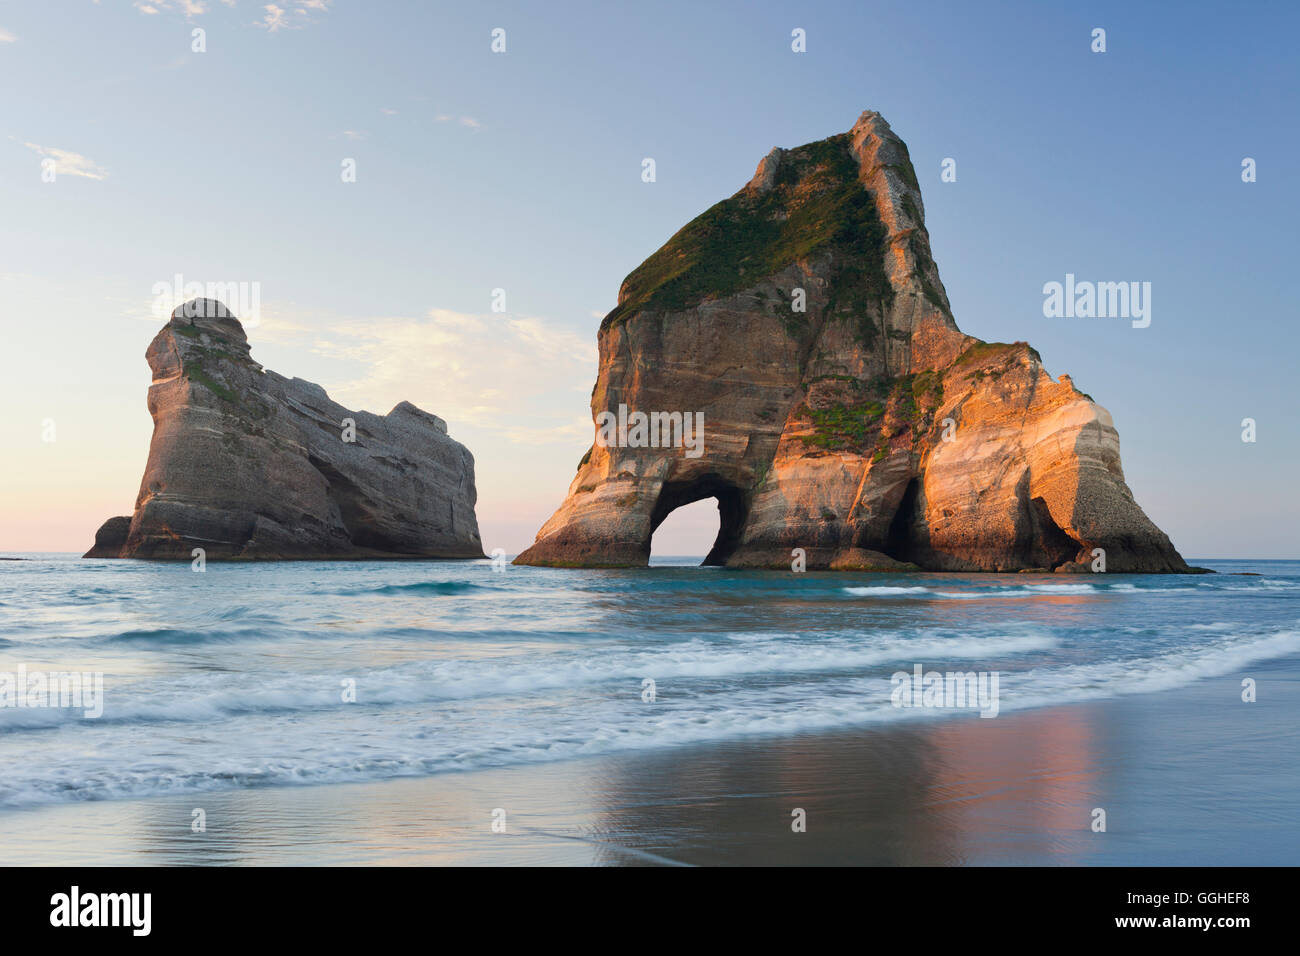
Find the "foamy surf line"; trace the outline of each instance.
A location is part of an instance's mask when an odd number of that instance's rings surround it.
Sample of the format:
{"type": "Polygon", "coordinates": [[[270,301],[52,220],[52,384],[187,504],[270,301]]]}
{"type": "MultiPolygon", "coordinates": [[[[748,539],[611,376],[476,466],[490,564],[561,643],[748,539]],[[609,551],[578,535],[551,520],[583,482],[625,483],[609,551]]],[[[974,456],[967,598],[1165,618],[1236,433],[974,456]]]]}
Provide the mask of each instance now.
{"type": "Polygon", "coordinates": [[[1137,694],[1152,693],[1183,687],[1202,679],[1223,677],[1259,663],[1300,654],[1300,630],[1285,630],[1256,638],[1238,639],[1226,644],[1175,651],[1162,656],[1074,665],[1068,668],[1068,681],[1062,682],[1060,672],[1033,669],[1013,675],[1008,684],[1013,697],[1002,705],[1006,708],[1019,709],[1137,694]]]}
{"type": "Polygon", "coordinates": [[[1029,585],[1008,587],[978,588],[967,591],[942,590],[923,586],[849,586],[842,589],[845,593],[858,597],[923,597],[941,599],[969,599],[1015,597],[1032,597],[1056,594],[1088,594],[1103,593],[1105,589],[1086,584],[1068,584],[1064,585],[1029,585]]]}
{"type": "MultiPolygon", "coordinates": [[[[1083,584],[1033,584],[974,588],[962,591],[922,586],[847,586],[840,590],[855,597],[880,598],[916,598],[946,600],[966,600],[1046,597],[1056,595],[1137,595],[1183,593],[1196,593],[1198,586],[1141,587],[1125,582],[1102,585],[1083,584]]],[[[1237,593],[1246,593],[1275,590],[1269,586],[1252,585],[1215,589],[1237,593]]]]}
{"type": "MultiPolygon", "coordinates": [[[[943,634],[881,638],[863,644],[862,638],[838,638],[815,643],[784,634],[764,636],[759,643],[713,643],[696,640],[652,650],[612,649],[591,658],[554,653],[545,658],[528,657],[482,660],[426,661],[354,674],[358,703],[381,708],[489,698],[507,699],[537,693],[639,685],[648,676],[659,682],[791,677],[838,673],[921,659],[961,662],[995,661],[1056,647],[1058,640],[1046,632],[1009,636],[962,637],[943,634]]],[[[222,683],[221,690],[200,686],[193,679],[138,689],[106,682],[104,713],[94,724],[203,723],[250,715],[282,716],[337,711],[339,702],[338,673],[257,675],[255,688],[239,675],[207,675],[202,684],[222,683]]],[[[0,708],[0,731],[44,728],[80,722],[80,713],[69,709],[0,708]]]]}
{"type": "MultiPolygon", "coordinates": [[[[358,782],[527,765],[752,737],[787,736],[884,723],[974,717],[974,711],[957,708],[899,708],[892,706],[889,676],[838,676],[819,682],[768,687],[745,681],[715,693],[663,699],[649,713],[640,705],[609,699],[556,708],[555,702],[530,696],[503,721],[470,711],[429,716],[429,730],[395,724],[372,736],[362,757],[341,742],[338,751],[315,746],[290,751],[293,757],[268,756],[284,752],[279,725],[262,722],[238,733],[230,726],[222,739],[238,740],[239,751],[172,746],[173,761],[190,758],[192,766],[178,766],[154,757],[160,738],[153,731],[137,730],[136,742],[126,737],[111,763],[85,764],[83,747],[46,748],[44,762],[16,763],[0,784],[0,805],[7,808],[81,800],[104,800],[259,787],[358,782]]],[[[1300,631],[1290,630],[1128,660],[1040,668],[1003,674],[999,711],[1016,711],[1175,689],[1205,678],[1224,677],[1263,661],[1300,654],[1300,631]]],[[[331,740],[316,724],[301,727],[314,740],[331,740]]]]}

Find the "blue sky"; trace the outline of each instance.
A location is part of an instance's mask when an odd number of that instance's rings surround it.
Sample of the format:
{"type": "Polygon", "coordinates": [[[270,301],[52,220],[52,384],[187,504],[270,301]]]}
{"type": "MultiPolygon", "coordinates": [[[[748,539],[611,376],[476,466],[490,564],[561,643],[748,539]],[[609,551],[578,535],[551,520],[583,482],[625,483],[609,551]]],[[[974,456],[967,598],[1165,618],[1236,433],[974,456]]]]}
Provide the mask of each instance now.
{"type": "MultiPolygon", "coordinates": [[[[1127,477],[1140,503],[1187,557],[1297,557],[1299,428],[1288,402],[1299,337],[1291,288],[1299,206],[1295,5],[1076,3],[473,3],[324,2],[12,0],[0,4],[0,314],[2,324],[0,550],[82,550],[103,517],[130,512],[148,447],[144,350],[160,323],[151,313],[152,286],[181,272],[188,280],[260,282],[263,322],[249,331],[255,357],[274,370],[318,381],[343,403],[382,412],[406,398],[444,417],[477,457],[484,545],[519,551],[560,501],[589,439],[595,331],[625,275],[690,218],[742,186],[772,145],[793,146],[849,129],[863,108],[879,109],[908,144],[921,182],[934,253],[961,329],[988,340],[1027,340],[1115,416],[1127,477]],[[1041,287],[1069,273],[1083,279],[1152,282],[1152,326],[1137,330],[1121,319],[1045,319],[1041,287]],[[53,157],[65,173],[42,183],[41,159],[53,157]],[[492,289],[506,289],[507,314],[489,312],[492,289]],[[1258,442],[1240,441],[1242,418],[1258,420],[1258,442]],[[957,160],[957,182],[939,182],[944,157],[957,160]],[[1242,158],[1257,160],[1258,182],[1241,182],[1242,158]],[[1089,51],[1093,27],[1106,29],[1106,53],[1089,51]],[[793,28],[807,30],[807,53],[790,51],[793,28]],[[656,159],[657,182],[640,181],[642,158],[656,159]],[[506,30],[506,53],[491,53],[491,30],[506,30]],[[357,182],[341,182],[341,162],[355,159],[357,182]],[[206,53],[191,52],[193,29],[206,31],[206,53]],[[44,421],[57,423],[57,441],[41,441],[44,421]]],[[[705,504],[673,516],[655,550],[695,552],[717,526],[705,504]]]]}

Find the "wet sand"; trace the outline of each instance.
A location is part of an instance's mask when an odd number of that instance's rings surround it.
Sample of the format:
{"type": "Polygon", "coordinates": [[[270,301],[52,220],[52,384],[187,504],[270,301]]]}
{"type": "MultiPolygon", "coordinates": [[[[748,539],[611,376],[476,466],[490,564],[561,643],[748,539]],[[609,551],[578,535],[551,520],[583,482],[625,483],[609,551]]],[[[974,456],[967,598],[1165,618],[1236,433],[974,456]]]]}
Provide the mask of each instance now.
{"type": "Polygon", "coordinates": [[[1300,703],[1300,665],[1287,659],[1256,669],[1261,700],[1242,704],[1238,677],[1204,680],[1179,690],[981,718],[968,716],[830,734],[741,741],[520,767],[355,784],[246,789],[140,800],[75,803],[0,813],[0,861],[6,864],[125,865],[641,865],[816,864],[893,865],[1293,865],[1300,861],[1300,739],[1286,719],[1300,703]],[[1107,812],[1107,832],[1092,832],[1092,810],[1107,812]],[[194,809],[206,813],[206,832],[191,832],[194,809]],[[806,833],[791,830],[794,810],[806,811],[806,833]],[[504,832],[493,832],[493,810],[505,810],[504,832]]]}

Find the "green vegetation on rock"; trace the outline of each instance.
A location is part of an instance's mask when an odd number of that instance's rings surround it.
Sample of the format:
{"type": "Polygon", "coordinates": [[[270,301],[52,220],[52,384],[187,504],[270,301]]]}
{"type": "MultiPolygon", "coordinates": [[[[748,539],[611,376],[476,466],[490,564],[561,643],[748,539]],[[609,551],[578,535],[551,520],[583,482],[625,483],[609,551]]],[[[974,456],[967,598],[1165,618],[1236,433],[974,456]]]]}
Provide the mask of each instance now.
{"type": "Polygon", "coordinates": [[[815,429],[815,434],[803,438],[804,443],[831,450],[843,450],[863,447],[884,412],[884,407],[880,402],[872,401],[859,405],[837,404],[821,409],[809,409],[809,414],[815,429]]]}
{"type": "Polygon", "coordinates": [[[1030,346],[1026,342],[1020,341],[1013,343],[987,342],[979,342],[966,349],[954,362],[954,367],[985,362],[997,358],[1001,358],[1005,361],[1010,360],[1018,352],[1023,349],[1037,361],[1041,363],[1041,357],[1037,350],[1030,346]]]}
{"type": "Polygon", "coordinates": [[[929,273],[937,270],[927,248],[919,240],[914,233],[908,240],[909,246],[916,263],[915,277],[921,286],[925,298],[951,320],[954,318],[944,297],[929,279],[929,273]]]}
{"type": "MultiPolygon", "coordinates": [[[[833,253],[829,316],[844,314],[860,319],[856,335],[869,346],[877,332],[871,315],[893,294],[884,270],[886,229],[877,214],[873,197],[858,181],[858,165],[852,154],[847,133],[788,151],[781,156],[772,187],[764,192],[744,190],[715,205],[690,222],[626,278],[624,300],[603,319],[602,330],[613,327],[640,311],[682,311],[710,299],[736,294],[795,263],[817,255],[833,253]]],[[[799,321],[787,323],[797,333],[799,321]]]]}
{"type": "Polygon", "coordinates": [[[192,381],[202,385],[219,398],[229,403],[237,405],[241,404],[236,394],[229,388],[208,375],[199,362],[195,360],[189,360],[184,363],[183,370],[185,375],[192,381]]]}
{"type": "Polygon", "coordinates": [[[892,440],[907,435],[910,441],[930,429],[935,412],[943,402],[943,376],[933,370],[895,377],[864,381],[848,376],[830,374],[819,376],[804,386],[809,389],[830,383],[838,387],[838,400],[827,401],[824,391],[820,407],[804,406],[798,414],[812,423],[813,433],[799,438],[806,445],[833,451],[872,452],[872,462],[879,462],[891,452],[892,440]]]}
{"type": "Polygon", "coordinates": [[[942,375],[933,371],[924,371],[910,376],[913,397],[917,402],[932,404],[938,404],[942,401],[943,391],[943,380],[942,375]]]}
{"type": "Polygon", "coordinates": [[[183,353],[182,372],[191,382],[201,385],[218,398],[243,412],[246,418],[256,420],[268,418],[271,409],[260,401],[242,395],[207,371],[209,367],[218,368],[224,363],[249,364],[245,356],[221,348],[222,340],[218,339],[214,345],[187,347],[183,353]]]}

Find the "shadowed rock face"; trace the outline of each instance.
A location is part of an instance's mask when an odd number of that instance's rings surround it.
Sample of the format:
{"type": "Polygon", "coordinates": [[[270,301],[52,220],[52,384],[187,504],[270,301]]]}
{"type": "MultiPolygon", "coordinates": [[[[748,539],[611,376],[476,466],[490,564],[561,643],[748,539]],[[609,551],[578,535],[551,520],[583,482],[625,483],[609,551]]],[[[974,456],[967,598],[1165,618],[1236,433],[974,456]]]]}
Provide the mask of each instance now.
{"type": "Polygon", "coordinates": [[[475,513],[474,463],[469,450],[448,436],[445,422],[403,401],[386,416],[351,411],[330,400],[320,386],[267,371],[251,359],[244,328],[219,302],[198,299],[178,309],[145,354],[154,375],[147,402],[156,425],[134,515],[108,519],[86,557],[190,560],[193,548],[203,548],[209,560],[342,559],[417,557],[477,558],[483,556],[475,513]],[[344,418],[355,421],[355,442],[344,442],[344,418]]]}
{"type": "Polygon", "coordinates": [[[675,507],[712,496],[719,501],[721,529],[707,564],[789,568],[793,548],[804,549],[809,569],[1088,570],[1101,547],[1108,571],[1186,571],[1187,567],[1168,539],[1140,510],[1122,477],[1118,436],[1110,415],[1064,377],[1052,379],[1028,344],[986,344],[958,330],[931,253],[918,184],[905,146],[878,114],[866,111],[850,132],[795,149],[771,151],[745,188],[692,221],[626,279],[599,332],[600,364],[591,411],[703,412],[704,453],[690,458],[688,449],[594,444],[580,465],[566,499],[516,563],[558,566],[643,566],[649,559],[651,534],[675,507]]]}

